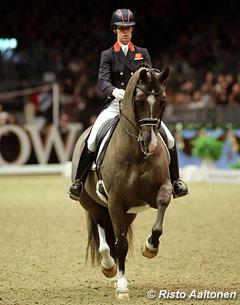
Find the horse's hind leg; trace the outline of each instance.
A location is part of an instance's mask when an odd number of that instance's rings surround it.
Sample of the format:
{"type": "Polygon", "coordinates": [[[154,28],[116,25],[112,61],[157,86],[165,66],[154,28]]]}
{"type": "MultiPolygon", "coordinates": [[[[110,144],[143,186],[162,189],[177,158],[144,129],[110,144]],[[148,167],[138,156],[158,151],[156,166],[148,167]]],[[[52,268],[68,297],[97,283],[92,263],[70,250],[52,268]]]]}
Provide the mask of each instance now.
{"type": "Polygon", "coordinates": [[[80,202],[83,208],[88,211],[89,216],[88,231],[89,229],[87,252],[87,256],[90,249],[92,260],[92,262],[96,261],[97,262],[101,261],[102,271],[106,277],[114,277],[117,272],[117,268],[113,258],[115,258],[114,249],[115,238],[108,209],[95,202],[84,190],[80,202]]]}
{"type": "Polygon", "coordinates": [[[146,257],[151,258],[155,257],[158,253],[160,240],[160,236],[162,235],[163,227],[163,221],[165,212],[168,205],[170,203],[172,190],[172,186],[170,182],[161,186],[161,188],[157,196],[157,217],[155,222],[153,226],[151,235],[149,236],[148,237],[143,247],[142,248],[142,254],[146,257]]]}
{"type": "Polygon", "coordinates": [[[106,277],[111,278],[115,277],[117,273],[117,267],[113,258],[111,257],[110,253],[110,249],[107,243],[105,234],[105,230],[99,225],[96,226],[98,226],[99,242],[99,252],[101,256],[101,269],[103,273],[106,277]]]}
{"type": "Polygon", "coordinates": [[[128,249],[128,243],[127,234],[130,228],[131,223],[135,218],[137,214],[126,214],[122,207],[124,205],[120,203],[122,202],[118,202],[113,205],[109,205],[109,210],[114,230],[115,237],[116,241],[115,246],[115,251],[116,259],[119,270],[118,276],[116,284],[116,294],[119,299],[127,298],[129,297],[128,290],[128,284],[127,280],[125,276],[125,260],[127,255],[128,249]]]}

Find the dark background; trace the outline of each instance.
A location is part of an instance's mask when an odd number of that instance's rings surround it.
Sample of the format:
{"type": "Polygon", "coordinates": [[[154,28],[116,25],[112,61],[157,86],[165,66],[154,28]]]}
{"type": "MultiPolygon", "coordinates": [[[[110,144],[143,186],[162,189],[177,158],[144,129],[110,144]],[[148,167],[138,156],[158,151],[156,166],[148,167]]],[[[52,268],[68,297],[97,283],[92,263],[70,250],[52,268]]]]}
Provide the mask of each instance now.
{"type": "MultiPolygon", "coordinates": [[[[22,95],[21,90],[56,81],[60,87],[60,103],[59,126],[64,135],[67,131],[66,125],[71,122],[83,123],[83,129],[93,123],[103,106],[103,97],[98,87],[97,78],[101,51],[110,47],[115,41],[115,36],[110,27],[111,14],[118,8],[130,8],[137,18],[132,41],[137,45],[148,48],[154,67],[161,69],[167,65],[171,72],[167,84],[168,102],[163,121],[173,130],[184,128],[191,133],[182,136],[185,142],[185,148],[189,147],[186,141],[197,136],[203,126],[209,129],[221,127],[225,137],[225,131],[234,127],[239,128],[240,82],[240,1],[179,1],[163,0],[133,1],[66,1],[62,3],[55,1],[28,1],[0,1],[0,38],[9,37],[17,38],[19,47],[11,53],[0,52],[0,103],[3,108],[0,112],[0,125],[18,123],[42,124],[43,130],[52,122],[52,91],[44,88],[26,96],[22,95]],[[20,90],[14,98],[3,98],[4,91],[20,90]],[[43,111],[40,108],[49,102],[50,106],[43,111]],[[6,118],[1,122],[1,115],[6,118]]],[[[239,144],[239,130],[235,137],[235,146],[239,144]]]]}
{"type": "MultiPolygon", "coordinates": [[[[94,120],[94,115],[100,111],[103,100],[102,94],[97,85],[97,76],[101,51],[111,46],[115,40],[115,36],[111,30],[110,23],[112,13],[118,8],[130,8],[136,16],[136,24],[132,41],[137,45],[148,48],[154,67],[161,69],[166,66],[170,67],[171,73],[168,86],[169,102],[177,105],[188,104],[193,101],[195,106],[195,92],[200,90],[200,98],[210,96],[216,105],[240,104],[240,65],[239,61],[240,55],[240,1],[190,1],[184,0],[178,1],[164,0],[132,1],[66,1],[62,3],[54,1],[28,1],[1,1],[1,14],[0,37],[15,37],[18,41],[18,48],[7,58],[2,52],[0,59],[0,91],[6,91],[27,88],[55,80],[60,84],[61,114],[67,114],[66,121],[82,121],[86,127],[94,120]],[[224,83],[218,91],[219,75],[225,75],[224,83]],[[205,85],[207,72],[212,72],[212,80],[205,85]],[[236,91],[232,93],[234,83],[236,91]]],[[[6,110],[23,110],[26,101],[20,97],[10,100],[0,100],[6,110]]],[[[28,98],[32,104],[37,105],[38,96],[34,95],[28,98]]],[[[47,117],[47,121],[51,122],[51,117],[47,117]]]]}
{"type": "Polygon", "coordinates": [[[62,3],[54,1],[40,1],[1,1],[1,20],[0,37],[16,37],[19,42],[18,51],[27,50],[27,59],[32,63],[25,73],[37,77],[46,68],[53,68],[57,56],[61,57],[64,64],[74,57],[83,57],[86,62],[93,66],[93,75],[96,74],[96,65],[98,65],[101,50],[109,47],[114,41],[114,36],[110,29],[110,21],[113,11],[122,7],[130,8],[135,14],[137,24],[134,35],[133,41],[138,45],[147,47],[154,61],[162,63],[162,58],[166,52],[170,56],[175,56],[176,51],[180,52],[183,57],[188,59],[191,65],[196,68],[209,67],[224,71],[233,70],[239,60],[233,58],[239,56],[239,43],[240,39],[239,23],[240,1],[188,1],[184,0],[178,1],[155,0],[141,1],[66,1],[62,3]],[[222,65],[216,68],[220,61],[222,65]],[[231,56],[227,55],[229,51],[231,56]]]}

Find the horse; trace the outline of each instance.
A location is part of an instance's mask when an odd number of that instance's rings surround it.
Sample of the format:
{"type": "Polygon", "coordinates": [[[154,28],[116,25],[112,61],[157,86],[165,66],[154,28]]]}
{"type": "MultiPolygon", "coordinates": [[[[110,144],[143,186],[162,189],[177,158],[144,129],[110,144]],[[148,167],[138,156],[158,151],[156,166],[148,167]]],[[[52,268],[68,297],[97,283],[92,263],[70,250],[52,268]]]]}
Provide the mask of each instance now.
{"type": "MultiPolygon", "coordinates": [[[[102,177],[108,196],[107,204],[97,195],[96,186],[98,180],[95,170],[90,170],[84,188],[79,201],[82,207],[87,211],[88,219],[88,240],[86,256],[91,253],[92,262],[98,262],[104,275],[109,278],[115,280],[116,294],[119,299],[129,297],[128,283],[125,274],[125,261],[128,250],[132,243],[132,230],[131,225],[139,211],[147,207],[156,209],[156,219],[153,225],[151,233],[146,239],[141,249],[141,253],[148,258],[152,258],[156,256],[159,250],[160,238],[163,228],[163,221],[165,212],[171,200],[172,188],[169,171],[169,157],[168,150],[159,132],[162,117],[167,100],[165,81],[170,73],[168,67],[162,71],[152,68],[142,67],[133,74],[128,83],[120,109],[119,121],[108,144],[103,161],[100,168],[102,177]]],[[[72,181],[75,177],[78,161],[91,128],[87,128],[78,140],[74,150],[72,162],[72,181]]]]}

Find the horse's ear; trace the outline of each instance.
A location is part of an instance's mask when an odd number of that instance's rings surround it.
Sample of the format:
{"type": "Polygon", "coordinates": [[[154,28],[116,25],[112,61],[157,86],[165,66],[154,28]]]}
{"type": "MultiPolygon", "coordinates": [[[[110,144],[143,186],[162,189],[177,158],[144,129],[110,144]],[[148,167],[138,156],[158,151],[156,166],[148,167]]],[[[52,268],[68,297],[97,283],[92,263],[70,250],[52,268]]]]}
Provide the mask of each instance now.
{"type": "Polygon", "coordinates": [[[143,68],[140,72],[140,79],[143,81],[145,81],[147,77],[147,70],[143,68]]]}
{"type": "Polygon", "coordinates": [[[164,70],[164,71],[161,72],[159,76],[159,81],[162,82],[163,82],[168,78],[170,70],[167,66],[164,70]]]}

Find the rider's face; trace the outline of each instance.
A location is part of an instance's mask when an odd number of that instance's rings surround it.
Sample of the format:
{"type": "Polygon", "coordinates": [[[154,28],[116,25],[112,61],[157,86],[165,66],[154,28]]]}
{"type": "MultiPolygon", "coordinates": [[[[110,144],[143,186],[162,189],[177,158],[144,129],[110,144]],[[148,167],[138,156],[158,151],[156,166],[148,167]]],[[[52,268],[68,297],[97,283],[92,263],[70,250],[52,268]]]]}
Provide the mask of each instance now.
{"type": "Polygon", "coordinates": [[[131,41],[132,35],[133,27],[129,26],[118,26],[116,29],[117,38],[118,42],[120,42],[122,44],[126,45],[131,41]]]}

